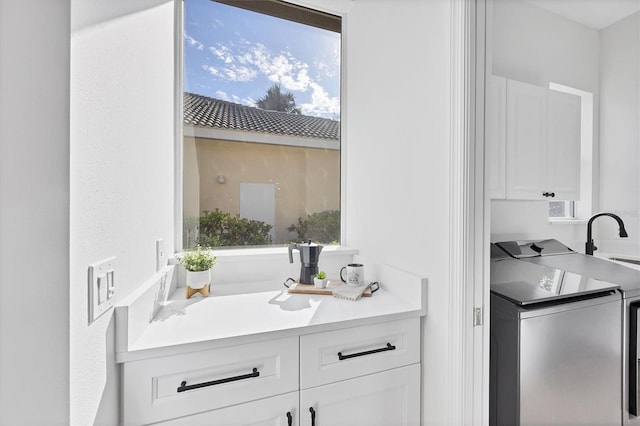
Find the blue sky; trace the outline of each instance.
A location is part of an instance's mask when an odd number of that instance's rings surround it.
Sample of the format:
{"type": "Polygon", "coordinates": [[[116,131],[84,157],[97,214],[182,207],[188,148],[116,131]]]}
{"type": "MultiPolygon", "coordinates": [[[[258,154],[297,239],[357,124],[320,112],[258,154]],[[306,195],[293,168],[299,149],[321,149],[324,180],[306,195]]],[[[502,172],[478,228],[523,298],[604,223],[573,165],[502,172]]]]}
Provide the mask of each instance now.
{"type": "Polygon", "coordinates": [[[297,104],[303,114],[339,120],[340,34],[256,13],[206,0],[185,0],[184,47],[184,90],[190,92],[255,107],[256,100],[264,96],[268,88],[274,83],[280,83],[282,90],[293,93],[297,104]]]}

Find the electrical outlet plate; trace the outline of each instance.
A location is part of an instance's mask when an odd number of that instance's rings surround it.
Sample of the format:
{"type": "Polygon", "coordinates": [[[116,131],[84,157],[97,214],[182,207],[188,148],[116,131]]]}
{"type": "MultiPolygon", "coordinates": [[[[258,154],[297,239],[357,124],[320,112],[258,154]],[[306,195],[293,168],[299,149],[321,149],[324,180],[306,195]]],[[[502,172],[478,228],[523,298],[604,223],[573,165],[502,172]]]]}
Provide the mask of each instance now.
{"type": "Polygon", "coordinates": [[[167,264],[167,257],[165,252],[164,243],[163,239],[156,239],[156,271],[158,272],[162,270],[167,264]]]}
{"type": "Polygon", "coordinates": [[[115,296],[115,257],[110,257],[99,262],[89,265],[88,271],[89,301],[88,299],[89,315],[89,324],[93,323],[96,319],[114,306],[115,296]]]}

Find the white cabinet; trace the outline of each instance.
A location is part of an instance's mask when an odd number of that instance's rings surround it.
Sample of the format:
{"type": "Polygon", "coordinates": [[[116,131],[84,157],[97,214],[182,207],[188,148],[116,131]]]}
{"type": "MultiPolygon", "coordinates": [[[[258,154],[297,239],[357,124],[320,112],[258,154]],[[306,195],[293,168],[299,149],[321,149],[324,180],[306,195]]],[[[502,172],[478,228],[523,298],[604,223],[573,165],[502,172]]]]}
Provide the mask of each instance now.
{"type": "Polygon", "coordinates": [[[546,88],[531,85],[507,79],[506,126],[507,141],[506,146],[506,199],[541,199],[545,188],[546,174],[545,170],[546,154],[546,88]]]}
{"type": "Polygon", "coordinates": [[[420,347],[419,322],[416,318],[396,321],[301,336],[300,341],[300,388],[304,389],[401,366],[419,362],[420,347]]]}
{"type": "Polygon", "coordinates": [[[241,426],[289,426],[298,425],[298,412],[299,394],[298,391],[263,399],[183,417],[154,424],[161,425],[197,426],[208,425],[241,426]]]}
{"type": "Polygon", "coordinates": [[[489,107],[487,133],[487,140],[491,197],[498,199],[542,200],[579,200],[580,152],[580,97],[500,77],[493,76],[489,98],[489,107]]]}
{"type": "Polygon", "coordinates": [[[486,175],[488,177],[490,189],[490,197],[494,199],[502,199],[506,198],[506,128],[506,79],[502,77],[492,76],[488,93],[489,108],[487,110],[488,125],[487,126],[487,137],[486,141],[489,160],[489,166],[486,175]]]}
{"type": "Polygon", "coordinates": [[[381,426],[393,425],[397,426],[420,425],[420,364],[411,365],[381,372],[300,391],[300,426],[341,426],[352,425],[381,426]]]}
{"type": "Polygon", "coordinates": [[[300,425],[314,426],[383,425],[420,425],[420,329],[419,318],[405,320],[302,336],[300,343],[301,358],[300,363],[300,425]]]}
{"type": "Polygon", "coordinates": [[[125,425],[147,424],[180,417],[285,393],[299,390],[298,372],[299,352],[298,336],[286,338],[164,357],[128,362],[123,364],[123,415],[125,425]]]}
{"type": "Polygon", "coordinates": [[[581,100],[579,96],[556,91],[550,89],[547,93],[547,157],[546,171],[547,179],[547,187],[555,193],[555,199],[564,200],[579,200],[581,153],[581,100]]]}
{"type": "Polygon", "coordinates": [[[125,362],[123,368],[123,423],[127,425],[155,424],[194,425],[281,425],[345,426],[358,425],[420,425],[420,317],[406,319],[289,337],[170,356],[125,362]]]}

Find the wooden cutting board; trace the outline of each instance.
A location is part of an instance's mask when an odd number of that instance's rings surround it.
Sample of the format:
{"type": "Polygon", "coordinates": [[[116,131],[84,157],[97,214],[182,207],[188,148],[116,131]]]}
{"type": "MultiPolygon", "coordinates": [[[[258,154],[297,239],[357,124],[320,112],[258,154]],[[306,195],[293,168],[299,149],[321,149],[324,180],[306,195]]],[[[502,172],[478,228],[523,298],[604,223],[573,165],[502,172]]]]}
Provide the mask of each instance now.
{"type": "MultiPolygon", "coordinates": [[[[328,295],[332,295],[332,291],[336,288],[345,285],[347,285],[340,280],[329,280],[326,288],[322,289],[317,288],[312,284],[304,284],[297,282],[291,284],[288,290],[289,293],[308,294],[328,295]]],[[[372,294],[370,286],[363,292],[362,297],[370,297],[372,294]]]]}

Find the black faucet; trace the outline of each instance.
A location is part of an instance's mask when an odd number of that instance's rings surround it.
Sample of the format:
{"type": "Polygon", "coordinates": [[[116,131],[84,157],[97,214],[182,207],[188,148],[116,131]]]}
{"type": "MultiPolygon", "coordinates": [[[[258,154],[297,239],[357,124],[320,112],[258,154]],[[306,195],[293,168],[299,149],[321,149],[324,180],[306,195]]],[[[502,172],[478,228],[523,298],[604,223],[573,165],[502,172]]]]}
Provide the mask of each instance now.
{"type": "Polygon", "coordinates": [[[592,238],[592,224],[595,219],[601,216],[607,216],[611,217],[616,220],[619,226],[619,237],[624,238],[629,237],[624,227],[624,223],[620,217],[612,213],[599,213],[592,216],[589,220],[587,226],[587,240],[585,248],[585,254],[589,255],[593,255],[593,252],[597,249],[592,238]]]}

